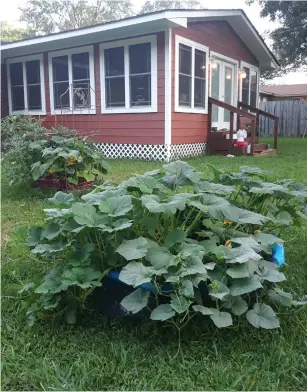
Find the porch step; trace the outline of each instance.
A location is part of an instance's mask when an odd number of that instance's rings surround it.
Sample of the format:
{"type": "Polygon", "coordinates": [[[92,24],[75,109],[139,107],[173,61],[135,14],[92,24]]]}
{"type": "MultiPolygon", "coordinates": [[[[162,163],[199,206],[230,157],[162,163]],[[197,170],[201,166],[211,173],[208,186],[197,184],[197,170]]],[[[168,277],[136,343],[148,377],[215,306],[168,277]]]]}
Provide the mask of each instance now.
{"type": "Polygon", "coordinates": [[[263,151],[267,150],[267,144],[265,143],[258,143],[254,144],[254,152],[258,153],[263,151]]]}
{"type": "Polygon", "coordinates": [[[254,155],[252,155],[258,157],[275,156],[277,152],[277,150],[275,149],[266,149],[268,150],[260,151],[258,152],[254,151],[254,155]]]}

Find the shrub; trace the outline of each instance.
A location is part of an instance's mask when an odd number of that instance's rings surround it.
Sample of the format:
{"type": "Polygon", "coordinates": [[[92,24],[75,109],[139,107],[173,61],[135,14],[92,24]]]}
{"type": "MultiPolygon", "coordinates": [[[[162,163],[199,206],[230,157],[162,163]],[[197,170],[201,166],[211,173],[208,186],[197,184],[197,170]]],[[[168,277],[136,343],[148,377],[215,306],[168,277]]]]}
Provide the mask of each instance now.
{"type": "Polygon", "coordinates": [[[81,138],[77,137],[72,130],[62,127],[48,129],[41,126],[42,121],[29,116],[8,116],[2,122],[2,130],[4,138],[6,142],[7,151],[4,156],[5,170],[11,184],[18,182],[21,183],[28,183],[41,177],[46,178],[64,178],[73,184],[77,184],[81,178],[91,181],[102,178],[102,174],[107,172],[108,165],[103,161],[103,157],[102,153],[96,152],[93,144],[89,141],[84,142],[81,138]]]}
{"type": "Polygon", "coordinates": [[[27,312],[29,319],[33,323],[35,314],[42,318],[46,311],[64,315],[68,323],[75,323],[77,314],[95,288],[101,286],[103,277],[111,270],[120,271],[119,280],[137,289],[122,300],[122,306],[133,314],[143,311],[153,320],[170,321],[180,330],[189,320],[197,314],[209,317],[218,328],[230,326],[244,315],[250,324],[257,328],[275,328],[279,326],[279,321],[271,305],[291,306],[293,302],[292,295],[277,288],[276,284],[285,280],[285,276],[271,260],[272,248],[277,244],[282,244],[283,240],[271,233],[281,233],[285,227],[303,224],[307,216],[306,200],[307,189],[290,181],[271,183],[264,181],[266,174],[258,168],[242,167],[240,173],[228,174],[212,168],[215,177],[208,179],[185,162],[177,161],[164,166],[162,170],[158,170],[133,177],[116,186],[104,184],[82,197],[82,201],[76,202],[73,196],[59,192],[49,201],[58,207],[44,210],[47,218],[45,226],[31,228],[27,242],[33,253],[46,258],[54,257],[55,266],[40,282],[27,284],[24,290],[29,290],[32,303],[27,312]],[[145,290],[143,284],[150,288],[145,290]]]}

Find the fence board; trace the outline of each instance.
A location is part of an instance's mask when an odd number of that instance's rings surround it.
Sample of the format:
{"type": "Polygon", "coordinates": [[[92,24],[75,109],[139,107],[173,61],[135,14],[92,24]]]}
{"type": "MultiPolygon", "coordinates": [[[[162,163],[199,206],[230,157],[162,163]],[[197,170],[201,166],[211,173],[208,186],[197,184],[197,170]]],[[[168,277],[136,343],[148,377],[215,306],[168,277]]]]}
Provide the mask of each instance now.
{"type": "MultiPolygon", "coordinates": [[[[279,136],[290,137],[307,137],[307,100],[287,100],[285,101],[280,101],[260,102],[260,109],[277,116],[280,118],[279,127],[279,136]]],[[[269,136],[273,136],[274,125],[273,121],[263,116],[260,116],[260,136],[264,137],[269,136]]]]}

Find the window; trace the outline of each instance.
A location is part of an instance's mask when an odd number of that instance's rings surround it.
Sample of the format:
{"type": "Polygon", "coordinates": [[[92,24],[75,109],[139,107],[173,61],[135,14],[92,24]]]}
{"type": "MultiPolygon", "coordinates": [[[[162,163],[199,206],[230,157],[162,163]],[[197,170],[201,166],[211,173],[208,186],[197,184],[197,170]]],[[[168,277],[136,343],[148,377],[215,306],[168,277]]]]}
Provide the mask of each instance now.
{"type": "Polygon", "coordinates": [[[25,114],[45,114],[45,99],[43,71],[43,56],[32,56],[16,59],[8,59],[9,91],[9,103],[10,113],[18,112],[25,114]]]}
{"type": "Polygon", "coordinates": [[[118,113],[137,112],[152,112],[157,111],[157,63],[156,36],[150,36],[127,40],[120,43],[101,44],[100,48],[102,57],[101,66],[101,86],[102,112],[118,113]]]}
{"type": "Polygon", "coordinates": [[[178,36],[176,36],[176,63],[175,106],[175,110],[181,112],[197,112],[207,113],[208,89],[207,81],[208,75],[208,48],[178,36]]]}
{"type": "Polygon", "coordinates": [[[91,114],[96,113],[95,104],[94,74],[93,51],[93,47],[86,47],[84,48],[79,48],[52,53],[50,54],[49,65],[51,100],[51,109],[53,113],[70,113],[91,114]]]}
{"type": "Polygon", "coordinates": [[[242,62],[241,65],[243,65],[243,69],[246,75],[246,77],[242,79],[241,85],[242,87],[242,102],[246,104],[250,105],[254,107],[258,107],[258,89],[259,77],[259,73],[258,69],[252,66],[242,62]]]}

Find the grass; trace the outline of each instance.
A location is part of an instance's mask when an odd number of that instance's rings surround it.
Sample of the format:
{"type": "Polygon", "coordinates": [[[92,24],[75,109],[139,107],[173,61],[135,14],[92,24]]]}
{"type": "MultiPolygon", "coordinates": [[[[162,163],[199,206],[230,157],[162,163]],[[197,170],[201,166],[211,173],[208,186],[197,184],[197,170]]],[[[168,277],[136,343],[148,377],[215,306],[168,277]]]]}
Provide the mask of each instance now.
{"type": "MultiPolygon", "coordinates": [[[[181,350],[177,357],[178,340],[174,331],[146,322],[108,319],[101,315],[90,311],[84,315],[77,326],[68,326],[59,322],[48,322],[27,327],[23,318],[24,310],[17,291],[36,274],[42,274],[49,266],[31,256],[27,249],[14,238],[13,233],[18,227],[36,225],[43,222],[42,209],[48,205],[46,200],[49,194],[38,190],[21,187],[9,187],[7,180],[4,176],[2,187],[2,390],[62,390],[66,391],[83,390],[307,390],[307,351],[306,328],[307,314],[306,309],[283,310],[280,315],[281,329],[274,331],[256,330],[252,328],[241,327],[219,331],[205,323],[190,325],[183,333],[181,350]]],[[[229,158],[216,156],[188,159],[189,163],[201,170],[205,170],[205,164],[210,163],[230,171],[236,170],[242,165],[255,165],[272,171],[272,179],[283,178],[295,178],[299,181],[307,181],[307,140],[297,139],[280,139],[280,154],[276,157],[256,158],[229,158]]],[[[289,267],[286,273],[288,278],[284,286],[299,296],[305,294],[307,275],[307,232],[303,230],[298,232],[289,230],[285,239],[290,240],[286,245],[287,260],[289,267]]],[[[160,163],[137,161],[118,160],[110,162],[113,168],[110,180],[119,181],[132,175],[160,167],[160,163]]]]}

